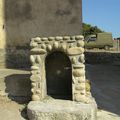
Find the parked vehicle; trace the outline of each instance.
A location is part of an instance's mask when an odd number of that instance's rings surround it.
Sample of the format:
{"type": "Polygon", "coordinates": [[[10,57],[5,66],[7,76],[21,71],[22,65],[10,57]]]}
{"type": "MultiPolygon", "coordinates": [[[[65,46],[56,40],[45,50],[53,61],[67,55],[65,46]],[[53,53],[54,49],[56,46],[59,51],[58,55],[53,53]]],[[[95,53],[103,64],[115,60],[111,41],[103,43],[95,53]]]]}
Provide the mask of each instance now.
{"type": "Polygon", "coordinates": [[[113,47],[113,42],[112,33],[99,33],[95,35],[89,35],[89,36],[85,38],[85,48],[88,49],[97,48],[102,49],[106,49],[107,50],[111,48],[109,47],[113,47]]]}

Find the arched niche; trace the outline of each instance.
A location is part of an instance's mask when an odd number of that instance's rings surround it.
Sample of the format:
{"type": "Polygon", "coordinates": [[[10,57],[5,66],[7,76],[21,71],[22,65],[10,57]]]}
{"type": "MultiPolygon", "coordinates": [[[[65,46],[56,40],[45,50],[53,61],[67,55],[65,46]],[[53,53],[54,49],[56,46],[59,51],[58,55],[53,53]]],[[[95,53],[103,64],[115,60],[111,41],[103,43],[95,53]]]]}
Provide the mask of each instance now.
{"type": "Polygon", "coordinates": [[[72,100],[72,69],[70,60],[68,56],[63,52],[57,51],[55,51],[47,55],[46,60],[45,58],[45,63],[46,79],[47,91],[47,95],[48,95],[54,98],[61,99],[67,99],[72,100]]]}

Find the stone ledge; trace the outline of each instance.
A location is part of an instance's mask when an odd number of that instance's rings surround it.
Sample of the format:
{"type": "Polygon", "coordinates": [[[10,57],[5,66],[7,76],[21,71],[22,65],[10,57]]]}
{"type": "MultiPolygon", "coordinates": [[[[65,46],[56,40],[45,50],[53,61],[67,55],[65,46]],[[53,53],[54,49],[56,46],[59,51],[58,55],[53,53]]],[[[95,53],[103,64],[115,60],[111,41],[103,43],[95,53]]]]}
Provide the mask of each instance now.
{"type": "Polygon", "coordinates": [[[109,52],[101,51],[95,51],[97,52],[93,51],[90,51],[88,52],[89,51],[85,52],[85,55],[86,63],[91,64],[109,64],[120,65],[120,52],[108,51],[109,52]]]}
{"type": "Polygon", "coordinates": [[[93,102],[88,104],[73,102],[74,101],[60,100],[51,100],[49,101],[42,101],[44,102],[38,101],[30,102],[28,105],[27,111],[29,119],[32,120],[96,120],[96,116],[97,108],[95,101],[93,99],[93,102]]]}

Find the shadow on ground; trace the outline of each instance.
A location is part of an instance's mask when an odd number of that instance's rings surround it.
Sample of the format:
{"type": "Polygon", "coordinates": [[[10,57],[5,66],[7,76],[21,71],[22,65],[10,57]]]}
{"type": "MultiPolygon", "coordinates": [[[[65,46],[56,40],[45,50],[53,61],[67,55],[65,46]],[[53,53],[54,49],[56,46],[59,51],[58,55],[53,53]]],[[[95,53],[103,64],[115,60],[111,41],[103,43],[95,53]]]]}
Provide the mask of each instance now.
{"type": "Polygon", "coordinates": [[[20,104],[27,103],[31,100],[31,91],[30,93],[31,89],[30,76],[30,74],[11,74],[13,75],[6,76],[5,79],[5,83],[6,87],[5,92],[8,93],[8,97],[12,100],[20,104]]]}
{"type": "Polygon", "coordinates": [[[21,115],[25,120],[29,120],[27,114],[27,104],[26,106],[23,110],[22,108],[21,115]]]}

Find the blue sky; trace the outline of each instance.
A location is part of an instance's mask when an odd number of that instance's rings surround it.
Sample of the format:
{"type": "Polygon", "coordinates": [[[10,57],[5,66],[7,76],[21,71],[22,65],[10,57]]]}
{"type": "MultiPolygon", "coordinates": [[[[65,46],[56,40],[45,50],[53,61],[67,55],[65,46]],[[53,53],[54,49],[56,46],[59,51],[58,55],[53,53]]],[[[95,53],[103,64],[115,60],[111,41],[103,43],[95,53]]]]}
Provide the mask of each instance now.
{"type": "Polygon", "coordinates": [[[82,0],[83,4],[83,22],[91,24],[95,26],[97,26],[103,30],[107,32],[112,32],[114,38],[115,37],[120,37],[120,0],[82,0]]]}

